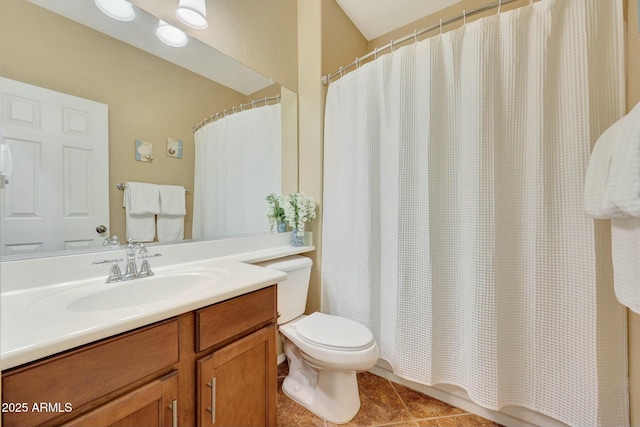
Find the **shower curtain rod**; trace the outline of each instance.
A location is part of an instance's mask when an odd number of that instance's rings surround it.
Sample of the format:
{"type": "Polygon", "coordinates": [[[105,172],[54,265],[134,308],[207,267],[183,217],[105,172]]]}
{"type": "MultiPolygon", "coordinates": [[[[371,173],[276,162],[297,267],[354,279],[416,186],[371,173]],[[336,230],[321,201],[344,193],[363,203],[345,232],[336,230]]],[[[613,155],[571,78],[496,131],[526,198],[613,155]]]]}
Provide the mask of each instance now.
{"type": "MultiPolygon", "coordinates": [[[[331,74],[321,76],[322,84],[326,86],[331,82],[334,77],[339,76],[343,76],[345,71],[353,67],[359,67],[363,61],[373,56],[375,60],[380,52],[390,48],[392,52],[395,46],[412,39],[416,42],[418,37],[423,34],[434,30],[440,28],[441,32],[443,26],[462,20],[466,22],[466,18],[498,7],[498,14],[502,5],[506,5],[520,0],[499,0],[498,2],[480,7],[467,12],[466,10],[461,14],[448,19],[444,21],[441,19],[439,23],[420,30],[416,30],[411,34],[396,40],[394,40],[380,48],[376,48],[374,51],[370,52],[362,57],[358,57],[354,61],[347,65],[342,67],[337,71],[331,74]]],[[[533,0],[529,0],[529,5],[532,5],[533,0]]]]}
{"type": "Polygon", "coordinates": [[[256,100],[252,100],[251,102],[234,106],[230,109],[226,109],[207,118],[202,121],[192,129],[194,133],[201,128],[206,125],[222,118],[230,114],[242,111],[246,108],[250,107],[252,108],[256,107],[260,103],[264,103],[264,105],[267,105],[269,101],[277,101],[279,104],[281,96],[280,95],[276,95],[271,97],[266,97],[262,99],[256,100]]]}

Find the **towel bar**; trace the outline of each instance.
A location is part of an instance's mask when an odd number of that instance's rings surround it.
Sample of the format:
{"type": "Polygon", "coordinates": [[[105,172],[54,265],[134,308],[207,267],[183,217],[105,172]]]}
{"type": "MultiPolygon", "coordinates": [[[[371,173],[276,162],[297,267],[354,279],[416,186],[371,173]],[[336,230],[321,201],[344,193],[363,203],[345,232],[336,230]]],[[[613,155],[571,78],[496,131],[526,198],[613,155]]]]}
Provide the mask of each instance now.
{"type": "MultiPolygon", "coordinates": [[[[117,183],[116,186],[117,189],[120,190],[124,190],[126,188],[126,184],[124,183],[117,183]]],[[[185,192],[189,192],[189,188],[185,187],[184,186],[185,192]]]]}

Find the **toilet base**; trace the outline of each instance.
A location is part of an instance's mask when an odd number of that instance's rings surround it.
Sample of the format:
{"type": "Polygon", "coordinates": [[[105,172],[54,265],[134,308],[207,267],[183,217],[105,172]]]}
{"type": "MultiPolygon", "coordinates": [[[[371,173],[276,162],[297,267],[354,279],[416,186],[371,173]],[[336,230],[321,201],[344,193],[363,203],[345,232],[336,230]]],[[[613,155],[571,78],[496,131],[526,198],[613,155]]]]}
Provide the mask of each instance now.
{"type": "Polygon", "coordinates": [[[357,382],[356,372],[325,369],[310,366],[304,359],[299,349],[288,340],[285,340],[284,350],[289,362],[289,373],[284,380],[282,388],[284,393],[289,397],[323,419],[336,424],[347,423],[356,415],[360,407],[360,401],[357,382]]]}

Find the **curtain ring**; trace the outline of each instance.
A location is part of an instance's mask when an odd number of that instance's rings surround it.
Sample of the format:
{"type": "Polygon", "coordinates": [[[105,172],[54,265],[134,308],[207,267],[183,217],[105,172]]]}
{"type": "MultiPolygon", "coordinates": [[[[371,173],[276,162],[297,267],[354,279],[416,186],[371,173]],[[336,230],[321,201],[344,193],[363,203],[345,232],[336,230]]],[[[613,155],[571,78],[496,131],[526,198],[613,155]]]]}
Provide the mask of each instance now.
{"type": "Polygon", "coordinates": [[[441,18],[439,23],[440,31],[440,35],[442,35],[443,20],[441,18]]]}
{"type": "Polygon", "coordinates": [[[416,43],[418,42],[418,38],[417,29],[414,29],[414,42],[416,43]]]}
{"type": "Polygon", "coordinates": [[[358,68],[360,67],[359,58],[357,57],[356,56],[355,61],[356,67],[358,68]]]}
{"type": "Polygon", "coordinates": [[[498,10],[497,14],[500,15],[501,11],[502,0],[499,0],[498,5],[498,10]]]}
{"type": "Polygon", "coordinates": [[[392,39],[390,42],[390,51],[393,52],[394,50],[394,42],[392,39]]]}
{"type": "Polygon", "coordinates": [[[463,10],[463,25],[466,26],[466,10],[463,10]]]}
{"type": "Polygon", "coordinates": [[[344,74],[343,73],[343,67],[341,66],[339,70],[340,75],[342,78],[344,74]]]}
{"type": "Polygon", "coordinates": [[[267,98],[266,96],[264,100],[265,106],[267,105],[267,98]]]}
{"type": "Polygon", "coordinates": [[[376,48],[378,47],[374,48],[374,59],[377,59],[378,57],[378,48],[376,48]]]}
{"type": "Polygon", "coordinates": [[[255,108],[255,100],[252,100],[251,102],[252,108],[255,108]]]}

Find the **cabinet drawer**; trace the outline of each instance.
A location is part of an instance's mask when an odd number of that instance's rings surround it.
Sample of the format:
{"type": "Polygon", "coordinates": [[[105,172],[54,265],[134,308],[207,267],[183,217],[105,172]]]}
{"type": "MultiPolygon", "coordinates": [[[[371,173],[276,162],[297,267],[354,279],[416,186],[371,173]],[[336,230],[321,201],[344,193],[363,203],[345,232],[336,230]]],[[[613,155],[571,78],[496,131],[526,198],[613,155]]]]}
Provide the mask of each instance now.
{"type": "Polygon", "coordinates": [[[3,425],[12,426],[38,425],[61,415],[55,412],[35,412],[31,410],[33,404],[43,402],[59,403],[63,408],[71,406],[75,412],[84,405],[120,389],[173,364],[178,362],[178,320],[174,319],[140,329],[113,338],[72,351],[4,373],[2,377],[2,402],[26,402],[30,409],[27,413],[3,413],[3,425]]]}
{"type": "Polygon", "coordinates": [[[202,351],[261,324],[276,319],[276,285],[269,287],[222,302],[196,311],[196,352],[202,351]]]}

